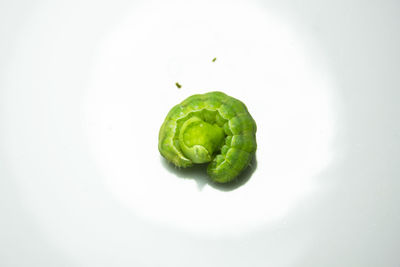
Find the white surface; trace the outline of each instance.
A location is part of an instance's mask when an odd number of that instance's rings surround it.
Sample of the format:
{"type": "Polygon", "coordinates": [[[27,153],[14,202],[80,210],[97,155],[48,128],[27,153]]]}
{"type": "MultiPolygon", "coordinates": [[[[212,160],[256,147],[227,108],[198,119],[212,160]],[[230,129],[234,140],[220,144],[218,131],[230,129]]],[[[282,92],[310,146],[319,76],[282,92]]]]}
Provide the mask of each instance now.
{"type": "Polygon", "coordinates": [[[349,266],[399,266],[400,228],[400,170],[398,166],[400,146],[399,106],[400,66],[400,4],[395,1],[372,2],[352,1],[200,1],[124,1],[102,2],[80,1],[75,3],[15,1],[0,3],[0,266],[349,266]],[[258,152],[253,174],[242,186],[231,188],[210,186],[200,170],[186,171],[174,170],[160,158],[157,148],[158,130],[168,110],[190,94],[220,90],[245,102],[258,125],[258,152]],[[175,81],[183,85],[181,89],[175,88],[175,81]]]}

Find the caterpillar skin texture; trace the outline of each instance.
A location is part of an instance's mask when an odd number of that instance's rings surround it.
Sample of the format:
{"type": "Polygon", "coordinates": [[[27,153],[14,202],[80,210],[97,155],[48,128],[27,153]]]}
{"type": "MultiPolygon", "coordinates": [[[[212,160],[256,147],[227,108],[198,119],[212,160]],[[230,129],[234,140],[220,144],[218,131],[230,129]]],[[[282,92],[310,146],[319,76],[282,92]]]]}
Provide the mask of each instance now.
{"type": "Polygon", "coordinates": [[[158,147],[161,155],[178,167],[189,167],[194,164],[198,164],[210,162],[207,168],[207,172],[213,181],[219,183],[226,183],[235,179],[243,170],[247,168],[253,157],[257,148],[256,139],[256,133],[257,127],[255,122],[242,102],[221,92],[215,92],[192,95],[179,104],[173,107],[167,115],[159,131],[159,142],[158,147]]]}

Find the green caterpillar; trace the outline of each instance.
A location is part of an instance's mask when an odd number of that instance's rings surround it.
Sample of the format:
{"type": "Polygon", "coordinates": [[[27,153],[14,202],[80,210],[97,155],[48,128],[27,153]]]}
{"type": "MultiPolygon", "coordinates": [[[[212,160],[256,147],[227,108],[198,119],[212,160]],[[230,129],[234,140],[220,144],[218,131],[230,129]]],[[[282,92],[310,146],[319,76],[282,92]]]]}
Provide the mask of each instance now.
{"type": "Polygon", "coordinates": [[[159,142],[158,147],[161,155],[178,167],[189,167],[195,164],[211,162],[207,168],[207,172],[213,181],[219,183],[226,183],[233,180],[248,166],[254,155],[257,148],[256,138],[255,134],[257,129],[256,123],[249,113],[245,105],[240,101],[221,92],[208,92],[210,93],[192,95],[179,104],[173,107],[167,115],[159,131],[159,142]]]}

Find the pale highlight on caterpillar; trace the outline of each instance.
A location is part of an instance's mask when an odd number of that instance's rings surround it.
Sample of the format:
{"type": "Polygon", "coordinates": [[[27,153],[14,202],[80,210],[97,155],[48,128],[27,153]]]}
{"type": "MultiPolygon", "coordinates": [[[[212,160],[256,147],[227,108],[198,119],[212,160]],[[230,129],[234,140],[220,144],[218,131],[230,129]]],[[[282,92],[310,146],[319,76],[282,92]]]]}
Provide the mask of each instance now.
{"type": "Polygon", "coordinates": [[[207,168],[207,172],[213,181],[219,183],[226,183],[235,179],[242,171],[248,167],[257,149],[256,136],[257,127],[255,121],[249,113],[246,106],[240,101],[221,92],[208,92],[210,93],[192,95],[179,104],[173,107],[166,116],[165,120],[160,129],[158,147],[161,155],[178,167],[189,167],[195,164],[205,163],[210,162],[207,168]]]}

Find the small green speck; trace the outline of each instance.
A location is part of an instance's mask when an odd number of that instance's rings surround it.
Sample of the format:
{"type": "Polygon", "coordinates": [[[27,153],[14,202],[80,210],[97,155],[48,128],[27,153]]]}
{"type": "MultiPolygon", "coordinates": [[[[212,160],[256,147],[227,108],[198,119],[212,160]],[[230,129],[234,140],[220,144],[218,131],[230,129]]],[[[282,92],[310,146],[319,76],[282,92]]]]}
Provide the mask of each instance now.
{"type": "Polygon", "coordinates": [[[178,88],[180,89],[182,87],[177,81],[175,84],[177,87],[178,88]]]}
{"type": "Polygon", "coordinates": [[[213,58],[212,62],[215,62],[217,58],[215,58],[217,57],[213,58]]]}

